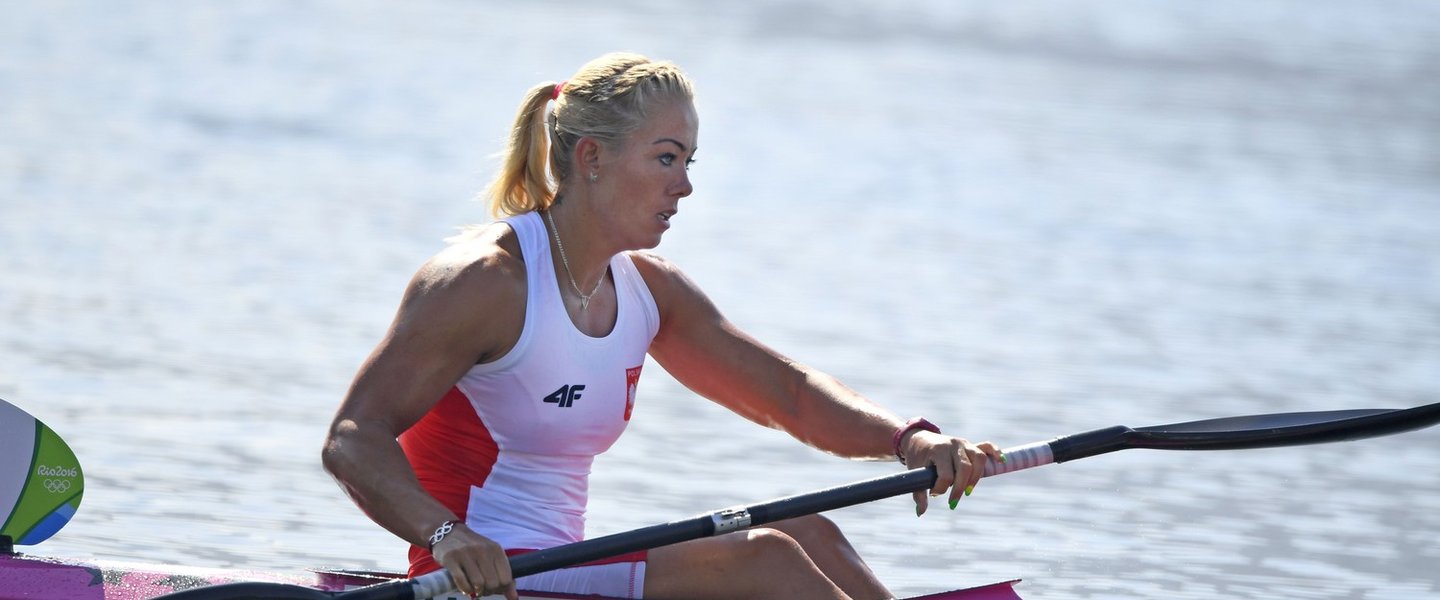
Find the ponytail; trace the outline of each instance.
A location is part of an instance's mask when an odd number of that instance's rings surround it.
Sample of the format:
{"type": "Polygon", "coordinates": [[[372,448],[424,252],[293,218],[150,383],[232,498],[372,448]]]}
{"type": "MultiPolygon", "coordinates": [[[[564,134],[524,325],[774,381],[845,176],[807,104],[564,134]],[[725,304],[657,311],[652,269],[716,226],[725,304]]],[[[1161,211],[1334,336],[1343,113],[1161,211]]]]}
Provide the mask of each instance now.
{"type": "Polygon", "coordinates": [[[549,137],[546,125],[546,106],[554,94],[557,84],[552,82],[534,86],[527,93],[516,115],[501,168],[483,194],[488,201],[491,213],[496,216],[515,215],[548,208],[555,200],[556,186],[547,167],[549,160],[549,137]]]}

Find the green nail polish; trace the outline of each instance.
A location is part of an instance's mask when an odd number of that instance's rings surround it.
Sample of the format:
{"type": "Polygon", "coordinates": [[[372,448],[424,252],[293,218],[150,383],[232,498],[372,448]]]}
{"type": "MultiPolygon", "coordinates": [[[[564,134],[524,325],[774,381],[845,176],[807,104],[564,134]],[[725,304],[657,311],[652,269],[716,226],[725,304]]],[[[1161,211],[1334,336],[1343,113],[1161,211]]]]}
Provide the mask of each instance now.
{"type": "Polygon", "coordinates": [[[1006,458],[1004,454],[1000,452],[999,456],[1000,462],[1004,463],[1006,462],[1006,458]]]}
{"type": "Polygon", "coordinates": [[[968,486],[965,490],[965,496],[970,496],[973,492],[974,486],[972,485],[973,486],[968,486]]]}
{"type": "Polygon", "coordinates": [[[922,515],[922,511],[921,507],[917,503],[915,510],[916,516],[919,517],[922,515]]]}
{"type": "Polygon", "coordinates": [[[952,511],[956,509],[960,498],[954,498],[949,501],[949,507],[952,511]]]}

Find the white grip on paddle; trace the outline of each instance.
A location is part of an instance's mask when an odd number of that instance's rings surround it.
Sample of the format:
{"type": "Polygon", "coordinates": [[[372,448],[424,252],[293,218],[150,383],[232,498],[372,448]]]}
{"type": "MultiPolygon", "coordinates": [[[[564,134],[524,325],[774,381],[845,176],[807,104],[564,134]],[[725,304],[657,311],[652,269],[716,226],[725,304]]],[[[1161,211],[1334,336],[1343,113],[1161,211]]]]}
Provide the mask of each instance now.
{"type": "Polygon", "coordinates": [[[427,599],[447,594],[456,589],[448,570],[442,568],[436,571],[419,576],[411,580],[411,585],[416,599],[427,599]]]}
{"type": "Polygon", "coordinates": [[[987,461],[984,474],[987,477],[1040,466],[1053,463],[1054,459],[1052,451],[1048,442],[1038,442],[1001,450],[1006,462],[987,461]]]}

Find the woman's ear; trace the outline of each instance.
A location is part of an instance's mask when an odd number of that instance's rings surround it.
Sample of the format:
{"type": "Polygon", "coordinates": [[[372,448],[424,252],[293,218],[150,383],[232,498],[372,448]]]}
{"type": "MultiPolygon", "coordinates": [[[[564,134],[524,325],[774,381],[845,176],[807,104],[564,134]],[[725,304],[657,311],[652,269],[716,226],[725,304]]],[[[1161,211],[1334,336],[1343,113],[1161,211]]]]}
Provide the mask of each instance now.
{"type": "Polygon", "coordinates": [[[577,141],[575,149],[574,161],[576,172],[585,177],[597,171],[604,148],[603,144],[596,138],[584,136],[577,141]]]}

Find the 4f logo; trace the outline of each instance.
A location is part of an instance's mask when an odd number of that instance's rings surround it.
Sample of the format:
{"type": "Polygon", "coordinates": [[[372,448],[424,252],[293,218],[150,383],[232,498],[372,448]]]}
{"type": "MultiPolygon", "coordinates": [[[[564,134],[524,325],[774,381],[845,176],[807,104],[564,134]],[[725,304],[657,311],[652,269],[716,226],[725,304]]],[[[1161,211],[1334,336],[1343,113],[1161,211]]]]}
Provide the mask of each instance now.
{"type": "Polygon", "coordinates": [[[581,398],[581,392],[587,387],[582,384],[576,384],[572,385],[565,385],[545,397],[543,401],[547,403],[553,403],[562,408],[567,408],[572,406],[574,401],[581,398]]]}

